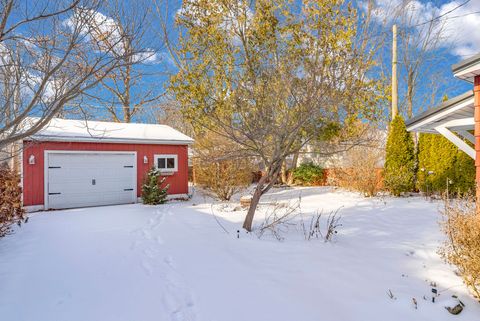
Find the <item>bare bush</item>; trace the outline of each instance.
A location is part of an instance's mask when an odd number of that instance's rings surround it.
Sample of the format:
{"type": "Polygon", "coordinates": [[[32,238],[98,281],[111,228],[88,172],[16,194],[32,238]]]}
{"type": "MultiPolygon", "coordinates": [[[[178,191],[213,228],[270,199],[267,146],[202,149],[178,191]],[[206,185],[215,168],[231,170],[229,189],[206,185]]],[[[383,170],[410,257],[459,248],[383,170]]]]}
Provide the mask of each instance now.
{"type": "Polygon", "coordinates": [[[259,227],[255,229],[257,235],[260,239],[265,233],[269,233],[274,236],[277,240],[282,241],[286,238],[284,236],[291,227],[297,225],[293,221],[297,216],[300,212],[300,208],[301,198],[297,199],[299,200],[292,203],[284,204],[286,203],[276,203],[270,211],[266,213],[264,221],[259,227]]]}
{"type": "Polygon", "coordinates": [[[362,146],[353,148],[345,154],[344,162],[341,167],[334,169],[334,183],[339,186],[350,190],[354,190],[362,193],[368,197],[375,196],[383,187],[382,166],[383,168],[382,161],[384,156],[384,152],[383,148],[374,146],[370,147],[366,147],[362,146]]]}
{"type": "Polygon", "coordinates": [[[22,208],[21,195],[22,191],[20,185],[20,178],[18,174],[10,169],[6,166],[0,166],[0,238],[10,233],[12,224],[20,224],[25,221],[23,206],[22,208]]]}
{"type": "Polygon", "coordinates": [[[253,175],[253,165],[250,158],[234,154],[235,148],[234,144],[225,140],[223,137],[211,134],[196,139],[195,146],[196,155],[194,162],[195,183],[204,188],[206,191],[222,200],[229,200],[235,193],[239,192],[252,183],[253,175]]]}
{"type": "Polygon", "coordinates": [[[476,212],[475,203],[472,198],[464,198],[462,199],[456,199],[452,201],[445,201],[445,208],[443,212],[443,220],[441,223],[443,231],[447,235],[447,239],[439,251],[440,255],[448,262],[456,266],[465,283],[472,291],[477,298],[480,298],[480,216],[476,212]]]}
{"type": "Polygon", "coordinates": [[[308,228],[302,219],[302,227],[304,234],[305,240],[322,239],[326,242],[332,241],[334,235],[338,233],[338,228],[342,226],[342,224],[340,224],[341,216],[338,215],[339,209],[335,211],[330,213],[327,219],[325,232],[322,232],[321,224],[320,224],[323,213],[323,211],[317,212],[315,214],[311,219],[308,228]]]}

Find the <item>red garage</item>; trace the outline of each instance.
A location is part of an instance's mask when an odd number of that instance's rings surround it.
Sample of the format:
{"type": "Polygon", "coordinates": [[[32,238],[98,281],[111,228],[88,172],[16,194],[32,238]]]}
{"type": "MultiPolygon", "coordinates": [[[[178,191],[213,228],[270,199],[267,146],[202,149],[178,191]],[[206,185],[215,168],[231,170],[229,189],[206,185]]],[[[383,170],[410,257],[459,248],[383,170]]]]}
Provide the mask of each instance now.
{"type": "Polygon", "coordinates": [[[132,203],[136,203],[141,194],[141,188],[147,171],[154,166],[160,170],[170,184],[169,193],[170,197],[186,197],[188,193],[188,145],[194,142],[191,138],[168,126],[148,124],[99,122],[95,121],[53,119],[46,127],[23,142],[22,169],[23,203],[28,210],[56,209],[132,203]]]}

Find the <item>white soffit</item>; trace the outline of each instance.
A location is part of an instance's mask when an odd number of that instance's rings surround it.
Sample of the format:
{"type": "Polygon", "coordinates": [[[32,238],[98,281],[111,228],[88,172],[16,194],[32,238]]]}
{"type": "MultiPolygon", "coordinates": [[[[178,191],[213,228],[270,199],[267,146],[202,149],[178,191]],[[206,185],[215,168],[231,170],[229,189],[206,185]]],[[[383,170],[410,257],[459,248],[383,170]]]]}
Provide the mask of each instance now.
{"type": "Polygon", "coordinates": [[[428,110],[417,116],[406,121],[407,131],[422,132],[436,132],[435,128],[449,122],[452,126],[458,122],[457,126],[467,130],[473,129],[474,105],[474,101],[473,92],[470,91],[466,93],[451,99],[443,103],[438,107],[428,110]]]}

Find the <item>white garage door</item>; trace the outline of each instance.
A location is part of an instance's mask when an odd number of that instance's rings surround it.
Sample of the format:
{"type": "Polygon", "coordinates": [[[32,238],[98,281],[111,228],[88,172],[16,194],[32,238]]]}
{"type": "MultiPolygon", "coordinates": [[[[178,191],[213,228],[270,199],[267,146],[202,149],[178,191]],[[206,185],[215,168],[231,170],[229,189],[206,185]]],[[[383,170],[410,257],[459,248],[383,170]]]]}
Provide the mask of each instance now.
{"type": "Polygon", "coordinates": [[[97,153],[47,153],[46,158],[47,165],[46,170],[46,208],[55,209],[132,203],[136,201],[136,159],[135,154],[97,153]]]}

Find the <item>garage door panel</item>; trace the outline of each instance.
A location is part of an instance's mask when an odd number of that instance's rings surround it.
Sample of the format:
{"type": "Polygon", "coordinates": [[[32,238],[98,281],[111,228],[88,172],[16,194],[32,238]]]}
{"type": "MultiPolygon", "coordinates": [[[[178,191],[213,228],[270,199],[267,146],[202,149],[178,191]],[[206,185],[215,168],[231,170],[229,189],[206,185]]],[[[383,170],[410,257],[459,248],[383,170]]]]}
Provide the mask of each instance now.
{"type": "Polygon", "coordinates": [[[130,203],[135,202],[136,198],[135,192],[136,178],[135,154],[85,153],[67,153],[52,153],[48,155],[48,173],[47,171],[48,183],[47,189],[48,195],[48,208],[67,208],[102,205],[130,203]]]}
{"type": "Polygon", "coordinates": [[[95,198],[92,198],[90,194],[86,193],[64,193],[57,195],[49,195],[50,208],[70,208],[87,206],[91,206],[110,205],[132,203],[132,196],[131,192],[126,191],[122,193],[113,192],[115,193],[102,193],[95,198]],[[66,199],[68,199],[68,204],[64,204],[66,199]]]}

